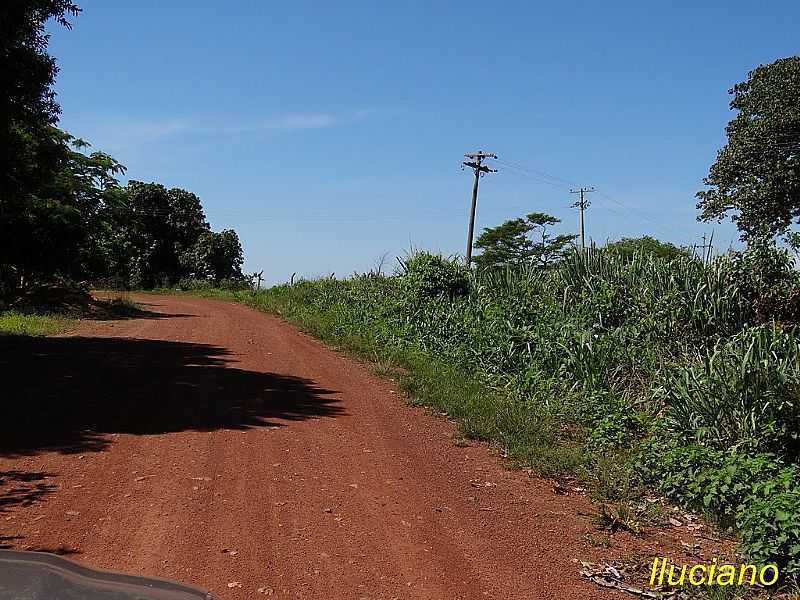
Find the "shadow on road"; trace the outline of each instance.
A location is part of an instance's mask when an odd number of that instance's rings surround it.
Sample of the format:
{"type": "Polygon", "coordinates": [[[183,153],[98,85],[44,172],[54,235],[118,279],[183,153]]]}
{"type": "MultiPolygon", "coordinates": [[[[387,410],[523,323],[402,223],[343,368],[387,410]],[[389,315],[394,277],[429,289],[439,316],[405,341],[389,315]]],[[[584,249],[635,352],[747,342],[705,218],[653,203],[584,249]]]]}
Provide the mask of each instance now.
{"type": "Polygon", "coordinates": [[[143,435],[191,430],[204,431],[285,425],[287,421],[337,416],[343,413],[331,390],[322,389],[305,379],[232,368],[226,364],[227,350],[210,345],[122,338],[38,338],[1,336],[0,344],[0,456],[33,455],[43,451],[70,453],[102,450],[110,444],[109,434],[122,433],[143,435]]]}
{"type": "Polygon", "coordinates": [[[138,302],[134,304],[122,303],[113,300],[109,301],[101,301],[95,301],[91,308],[85,310],[79,315],[81,319],[85,320],[102,321],[120,321],[138,319],[156,320],[164,319],[194,317],[199,316],[194,314],[180,313],[168,313],[151,310],[151,307],[158,308],[157,304],[138,302]]]}
{"type": "Polygon", "coordinates": [[[198,315],[160,312],[161,305],[157,302],[133,302],[127,292],[110,292],[98,291],[92,294],[80,289],[56,286],[43,286],[32,290],[14,303],[13,308],[23,313],[42,314],[57,314],[78,319],[100,321],[116,321],[136,319],[161,319],[190,317],[198,315]]]}
{"type": "MultiPolygon", "coordinates": [[[[16,470],[0,471],[0,514],[7,512],[16,505],[25,506],[35,503],[56,489],[54,485],[48,482],[48,477],[52,477],[52,474],[41,472],[33,472],[16,470]]],[[[9,538],[0,538],[1,541],[9,538]]]]}

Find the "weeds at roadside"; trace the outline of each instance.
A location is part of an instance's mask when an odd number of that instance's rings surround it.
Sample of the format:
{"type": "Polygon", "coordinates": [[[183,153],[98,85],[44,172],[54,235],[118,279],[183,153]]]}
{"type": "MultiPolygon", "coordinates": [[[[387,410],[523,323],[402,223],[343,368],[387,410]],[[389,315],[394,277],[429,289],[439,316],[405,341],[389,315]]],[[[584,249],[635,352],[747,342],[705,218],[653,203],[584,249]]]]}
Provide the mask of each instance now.
{"type": "Polygon", "coordinates": [[[629,503],[623,503],[613,507],[604,503],[600,505],[600,510],[596,520],[598,526],[603,529],[607,529],[611,534],[615,533],[619,530],[623,530],[637,535],[643,532],[643,526],[641,521],[639,512],[629,503]]]}
{"type": "Polygon", "coordinates": [[[612,545],[611,537],[607,535],[596,535],[587,532],[584,536],[584,540],[591,546],[595,547],[599,547],[607,549],[611,547],[612,545]]]}
{"type": "Polygon", "coordinates": [[[15,311],[2,311],[0,315],[0,335],[46,336],[66,332],[72,325],[74,321],[64,316],[49,314],[28,314],[15,311]]]}
{"type": "Polygon", "coordinates": [[[129,294],[124,292],[116,292],[113,298],[97,299],[79,290],[67,290],[57,289],[51,295],[45,290],[30,298],[20,309],[0,311],[0,335],[47,336],[68,332],[80,319],[106,319],[133,318],[149,315],[138,304],[131,299],[129,294]]]}

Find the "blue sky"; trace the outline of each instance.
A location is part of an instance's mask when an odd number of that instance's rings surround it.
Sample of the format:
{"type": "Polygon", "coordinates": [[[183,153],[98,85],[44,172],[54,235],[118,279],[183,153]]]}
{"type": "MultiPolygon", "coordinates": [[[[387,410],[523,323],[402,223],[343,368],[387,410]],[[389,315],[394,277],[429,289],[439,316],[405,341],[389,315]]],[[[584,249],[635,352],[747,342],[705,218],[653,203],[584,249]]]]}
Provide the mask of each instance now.
{"type": "Polygon", "coordinates": [[[286,281],[293,272],[307,276],[369,269],[384,252],[392,259],[412,246],[464,254],[472,174],[459,168],[464,153],[481,149],[499,154],[499,172],[482,179],[477,221],[478,229],[536,210],[562,218],[558,232],[575,232],[579,223],[569,185],[593,185],[599,190],[587,215],[587,234],[597,241],[646,234],[689,245],[714,229],[716,242],[725,248],[737,235],[730,225],[697,224],[694,195],[724,139],[724,126],[730,118],[728,89],[757,65],[800,52],[800,4],[796,0],[672,2],[360,2],[164,1],[110,2],[78,0],[83,10],[70,32],[52,26],[51,50],[62,67],[56,86],[63,112],[60,125],[126,164],[130,178],[185,188],[199,194],[214,229],[235,228],[243,239],[247,271],[264,269],[268,283],[286,281]]]}

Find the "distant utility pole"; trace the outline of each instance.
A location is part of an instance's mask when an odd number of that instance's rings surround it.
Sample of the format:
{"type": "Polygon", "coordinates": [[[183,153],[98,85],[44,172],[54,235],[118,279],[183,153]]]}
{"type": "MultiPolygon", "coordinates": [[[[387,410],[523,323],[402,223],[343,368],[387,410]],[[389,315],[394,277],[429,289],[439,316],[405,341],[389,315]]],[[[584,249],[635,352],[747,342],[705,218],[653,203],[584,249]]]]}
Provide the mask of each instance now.
{"type": "Polygon", "coordinates": [[[693,254],[697,256],[697,250],[702,248],[702,254],[699,256],[702,256],[704,260],[710,255],[710,252],[713,246],[713,234],[711,239],[706,244],[706,234],[703,234],[702,239],[703,244],[696,244],[696,243],[692,245],[693,254]]]}
{"type": "Polygon", "coordinates": [[[483,165],[483,161],[488,158],[497,159],[497,155],[492,153],[481,152],[464,154],[468,160],[463,162],[463,166],[469,167],[474,170],[474,182],[472,195],[466,254],[466,264],[468,268],[471,262],[476,208],[478,192],[479,182],[480,177],[487,173],[498,172],[495,170],[483,165]]]}
{"type": "Polygon", "coordinates": [[[585,239],[585,218],[584,214],[586,209],[589,207],[590,203],[585,195],[596,190],[592,187],[586,188],[582,187],[577,190],[570,190],[570,193],[579,194],[579,199],[571,206],[580,210],[580,237],[582,250],[585,250],[586,246],[585,239]]]}

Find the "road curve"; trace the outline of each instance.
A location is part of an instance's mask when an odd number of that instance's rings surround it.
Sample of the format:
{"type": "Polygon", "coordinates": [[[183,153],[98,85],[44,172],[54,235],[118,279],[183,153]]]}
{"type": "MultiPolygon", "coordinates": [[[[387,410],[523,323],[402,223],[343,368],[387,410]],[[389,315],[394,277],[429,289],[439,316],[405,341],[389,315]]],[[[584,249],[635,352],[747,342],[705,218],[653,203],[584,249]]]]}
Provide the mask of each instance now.
{"type": "Polygon", "coordinates": [[[555,495],[551,484],[505,468],[484,445],[455,445],[453,424],[424,410],[407,406],[397,388],[278,319],[239,305],[187,297],[135,296],[151,314],[128,320],[83,322],[68,336],[39,339],[0,339],[0,373],[11,394],[6,400],[0,443],[0,547],[54,551],[98,567],[178,580],[208,589],[220,598],[419,599],[560,599],[621,597],[581,580],[576,559],[594,558],[598,549],[585,540],[594,529],[589,502],[580,496],[555,495]]]}

